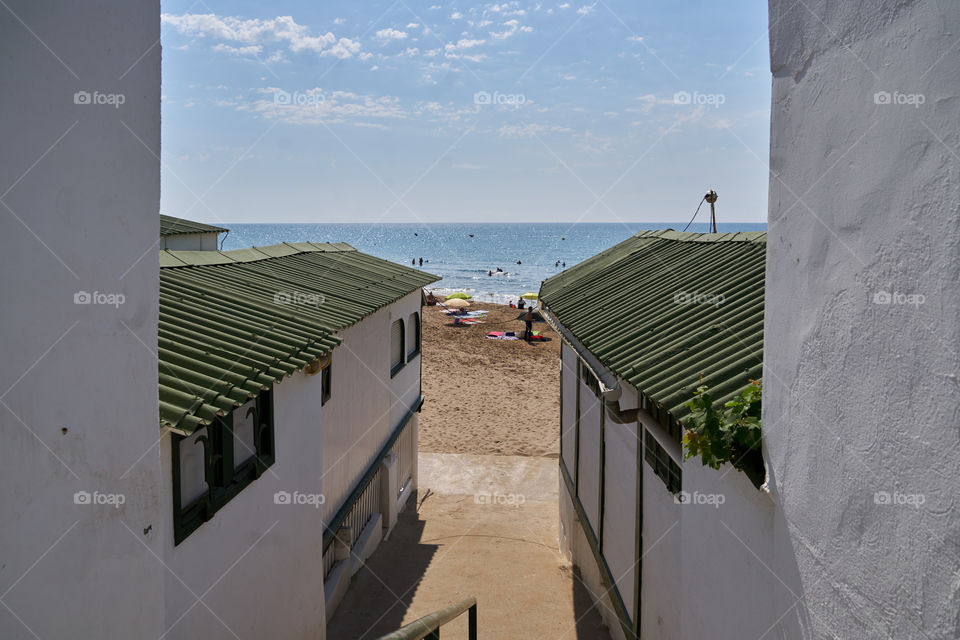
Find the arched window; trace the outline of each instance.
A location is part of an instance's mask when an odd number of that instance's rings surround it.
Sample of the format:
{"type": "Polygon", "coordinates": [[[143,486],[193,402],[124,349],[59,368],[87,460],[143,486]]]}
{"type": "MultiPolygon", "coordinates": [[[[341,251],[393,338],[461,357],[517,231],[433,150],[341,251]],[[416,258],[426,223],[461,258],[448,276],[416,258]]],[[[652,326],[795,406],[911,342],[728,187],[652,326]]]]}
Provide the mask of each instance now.
{"type": "Polygon", "coordinates": [[[405,332],[404,324],[402,319],[395,320],[391,327],[391,358],[390,362],[391,370],[391,377],[395,375],[405,365],[405,357],[404,359],[405,350],[404,346],[405,332]]]}
{"type": "Polygon", "coordinates": [[[410,315],[407,324],[407,336],[406,340],[407,350],[407,362],[409,362],[419,355],[421,348],[421,319],[419,313],[415,312],[410,315]]]}

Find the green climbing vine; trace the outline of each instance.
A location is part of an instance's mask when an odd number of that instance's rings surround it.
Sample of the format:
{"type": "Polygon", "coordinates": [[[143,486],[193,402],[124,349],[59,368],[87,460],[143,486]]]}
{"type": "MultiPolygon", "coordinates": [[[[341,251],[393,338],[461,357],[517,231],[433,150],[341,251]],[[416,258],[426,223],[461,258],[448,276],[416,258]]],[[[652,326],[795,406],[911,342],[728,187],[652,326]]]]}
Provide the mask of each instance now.
{"type": "Polygon", "coordinates": [[[749,385],[720,409],[716,408],[706,386],[700,386],[686,406],[692,412],[684,422],[684,460],[699,455],[704,465],[717,469],[727,462],[746,474],[757,488],[763,483],[765,474],[762,455],[761,416],[762,385],[760,380],[751,380],[749,385]]]}

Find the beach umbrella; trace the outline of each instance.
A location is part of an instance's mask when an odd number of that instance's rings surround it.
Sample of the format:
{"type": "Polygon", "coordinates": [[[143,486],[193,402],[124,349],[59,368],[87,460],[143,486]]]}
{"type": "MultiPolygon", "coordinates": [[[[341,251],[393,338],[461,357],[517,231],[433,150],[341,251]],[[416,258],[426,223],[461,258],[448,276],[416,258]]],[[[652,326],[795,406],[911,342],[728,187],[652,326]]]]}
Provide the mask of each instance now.
{"type": "Polygon", "coordinates": [[[467,300],[471,299],[471,295],[464,292],[455,292],[446,296],[446,300],[455,299],[462,299],[467,300]]]}
{"type": "Polygon", "coordinates": [[[470,303],[466,300],[457,298],[452,299],[452,300],[448,298],[445,302],[445,306],[453,308],[462,308],[469,307],[470,303]]]}
{"type": "Polygon", "coordinates": [[[538,294],[533,292],[529,292],[520,296],[521,298],[530,300],[534,300],[538,299],[538,294]]]}

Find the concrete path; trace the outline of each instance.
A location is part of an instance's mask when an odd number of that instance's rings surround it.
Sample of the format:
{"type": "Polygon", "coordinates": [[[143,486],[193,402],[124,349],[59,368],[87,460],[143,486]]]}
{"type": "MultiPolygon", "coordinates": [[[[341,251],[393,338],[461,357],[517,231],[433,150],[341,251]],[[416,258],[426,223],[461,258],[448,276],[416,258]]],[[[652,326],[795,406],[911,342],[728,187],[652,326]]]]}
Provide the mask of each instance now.
{"type": "MultiPolygon", "coordinates": [[[[577,639],[610,640],[586,591],[560,553],[557,544],[557,461],[553,458],[506,457],[421,453],[417,509],[408,505],[390,539],[384,542],[359,572],[328,627],[328,640],[373,640],[435,610],[472,595],[478,599],[479,637],[485,640],[531,639],[544,640],[577,639]]],[[[442,638],[466,638],[466,615],[443,629],[442,638]]]]}

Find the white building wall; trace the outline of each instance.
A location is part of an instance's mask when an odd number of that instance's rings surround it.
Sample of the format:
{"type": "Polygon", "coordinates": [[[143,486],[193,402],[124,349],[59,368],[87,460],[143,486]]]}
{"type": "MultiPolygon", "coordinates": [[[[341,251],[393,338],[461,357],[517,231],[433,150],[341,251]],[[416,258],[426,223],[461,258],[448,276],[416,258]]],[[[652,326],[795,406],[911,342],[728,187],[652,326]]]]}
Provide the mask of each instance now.
{"type": "Polygon", "coordinates": [[[817,0],[802,7],[788,0],[770,1],[773,86],[764,376],[764,422],[766,454],[777,504],[778,562],[772,567],[792,591],[777,606],[797,605],[773,637],[944,638],[960,635],[960,513],[958,506],[960,467],[958,366],[960,362],[960,226],[957,221],[960,198],[960,72],[960,3],[931,0],[880,0],[864,5],[817,0]]]}
{"type": "Polygon", "coordinates": [[[323,510],[309,504],[275,503],[275,492],[323,495],[322,460],[322,435],[326,422],[321,419],[321,376],[298,372],[273,387],[275,463],[178,545],[173,547],[172,526],[173,503],[170,435],[162,439],[160,456],[164,467],[162,508],[164,527],[170,531],[162,558],[167,566],[164,638],[190,640],[195,638],[262,637],[318,639],[325,638],[325,621],[322,554],[323,540],[323,510]]]}
{"type": "Polygon", "coordinates": [[[210,251],[218,249],[218,241],[219,233],[213,232],[209,233],[183,234],[160,236],[160,245],[162,249],[177,250],[201,250],[210,251]]]}
{"type": "Polygon", "coordinates": [[[561,449],[563,460],[571,477],[575,474],[576,433],[577,407],[576,402],[577,384],[577,368],[579,360],[575,352],[565,343],[561,343],[561,391],[562,396],[561,427],[561,449]]]}
{"type": "Polygon", "coordinates": [[[159,3],[154,0],[132,0],[116,3],[59,3],[56,7],[27,0],[8,0],[0,11],[0,94],[4,99],[0,121],[0,256],[0,328],[0,414],[2,489],[0,496],[0,636],[6,640],[26,638],[92,638],[157,637],[162,633],[163,566],[155,557],[169,538],[158,508],[162,481],[154,445],[158,435],[157,363],[151,351],[157,331],[158,279],[156,260],[137,260],[155,245],[159,232],[160,50],[150,47],[159,37],[159,3]],[[121,106],[75,103],[74,94],[81,91],[124,95],[121,106]],[[81,291],[123,295],[122,304],[77,304],[73,296],[81,291]],[[120,505],[74,503],[75,492],[89,492],[91,500],[124,500],[120,505]]]}
{"type": "Polygon", "coordinates": [[[324,407],[323,476],[326,497],[325,514],[330,519],[344,502],[401,420],[415,403],[420,394],[420,356],[416,357],[391,379],[390,372],[390,329],[392,321],[401,317],[408,321],[410,313],[419,313],[421,297],[419,290],[387,306],[338,334],[343,340],[343,344],[334,349],[332,359],[332,396],[324,407]]]}
{"type": "Polygon", "coordinates": [[[636,558],[636,450],[637,444],[636,423],[618,425],[607,418],[605,422],[605,502],[602,535],[603,542],[602,551],[627,610],[633,620],[634,585],[636,558]]]}
{"type": "Polygon", "coordinates": [[[599,499],[601,467],[601,417],[602,405],[600,399],[581,381],[579,388],[580,401],[579,438],[579,462],[577,492],[594,534],[599,536],[599,516],[600,512],[599,499]]]}
{"type": "MultiPolygon", "coordinates": [[[[680,619],[681,637],[688,639],[711,638],[718,640],[739,640],[745,638],[760,638],[775,626],[784,611],[777,608],[775,602],[790,593],[768,568],[773,565],[774,505],[769,495],[755,488],[746,475],[726,464],[717,471],[701,464],[699,458],[691,458],[682,465],[684,502],[677,510],[681,518],[680,527],[673,532],[679,540],[682,613],[680,619]]],[[[654,478],[662,493],[666,493],[663,483],[654,478]]]]}

